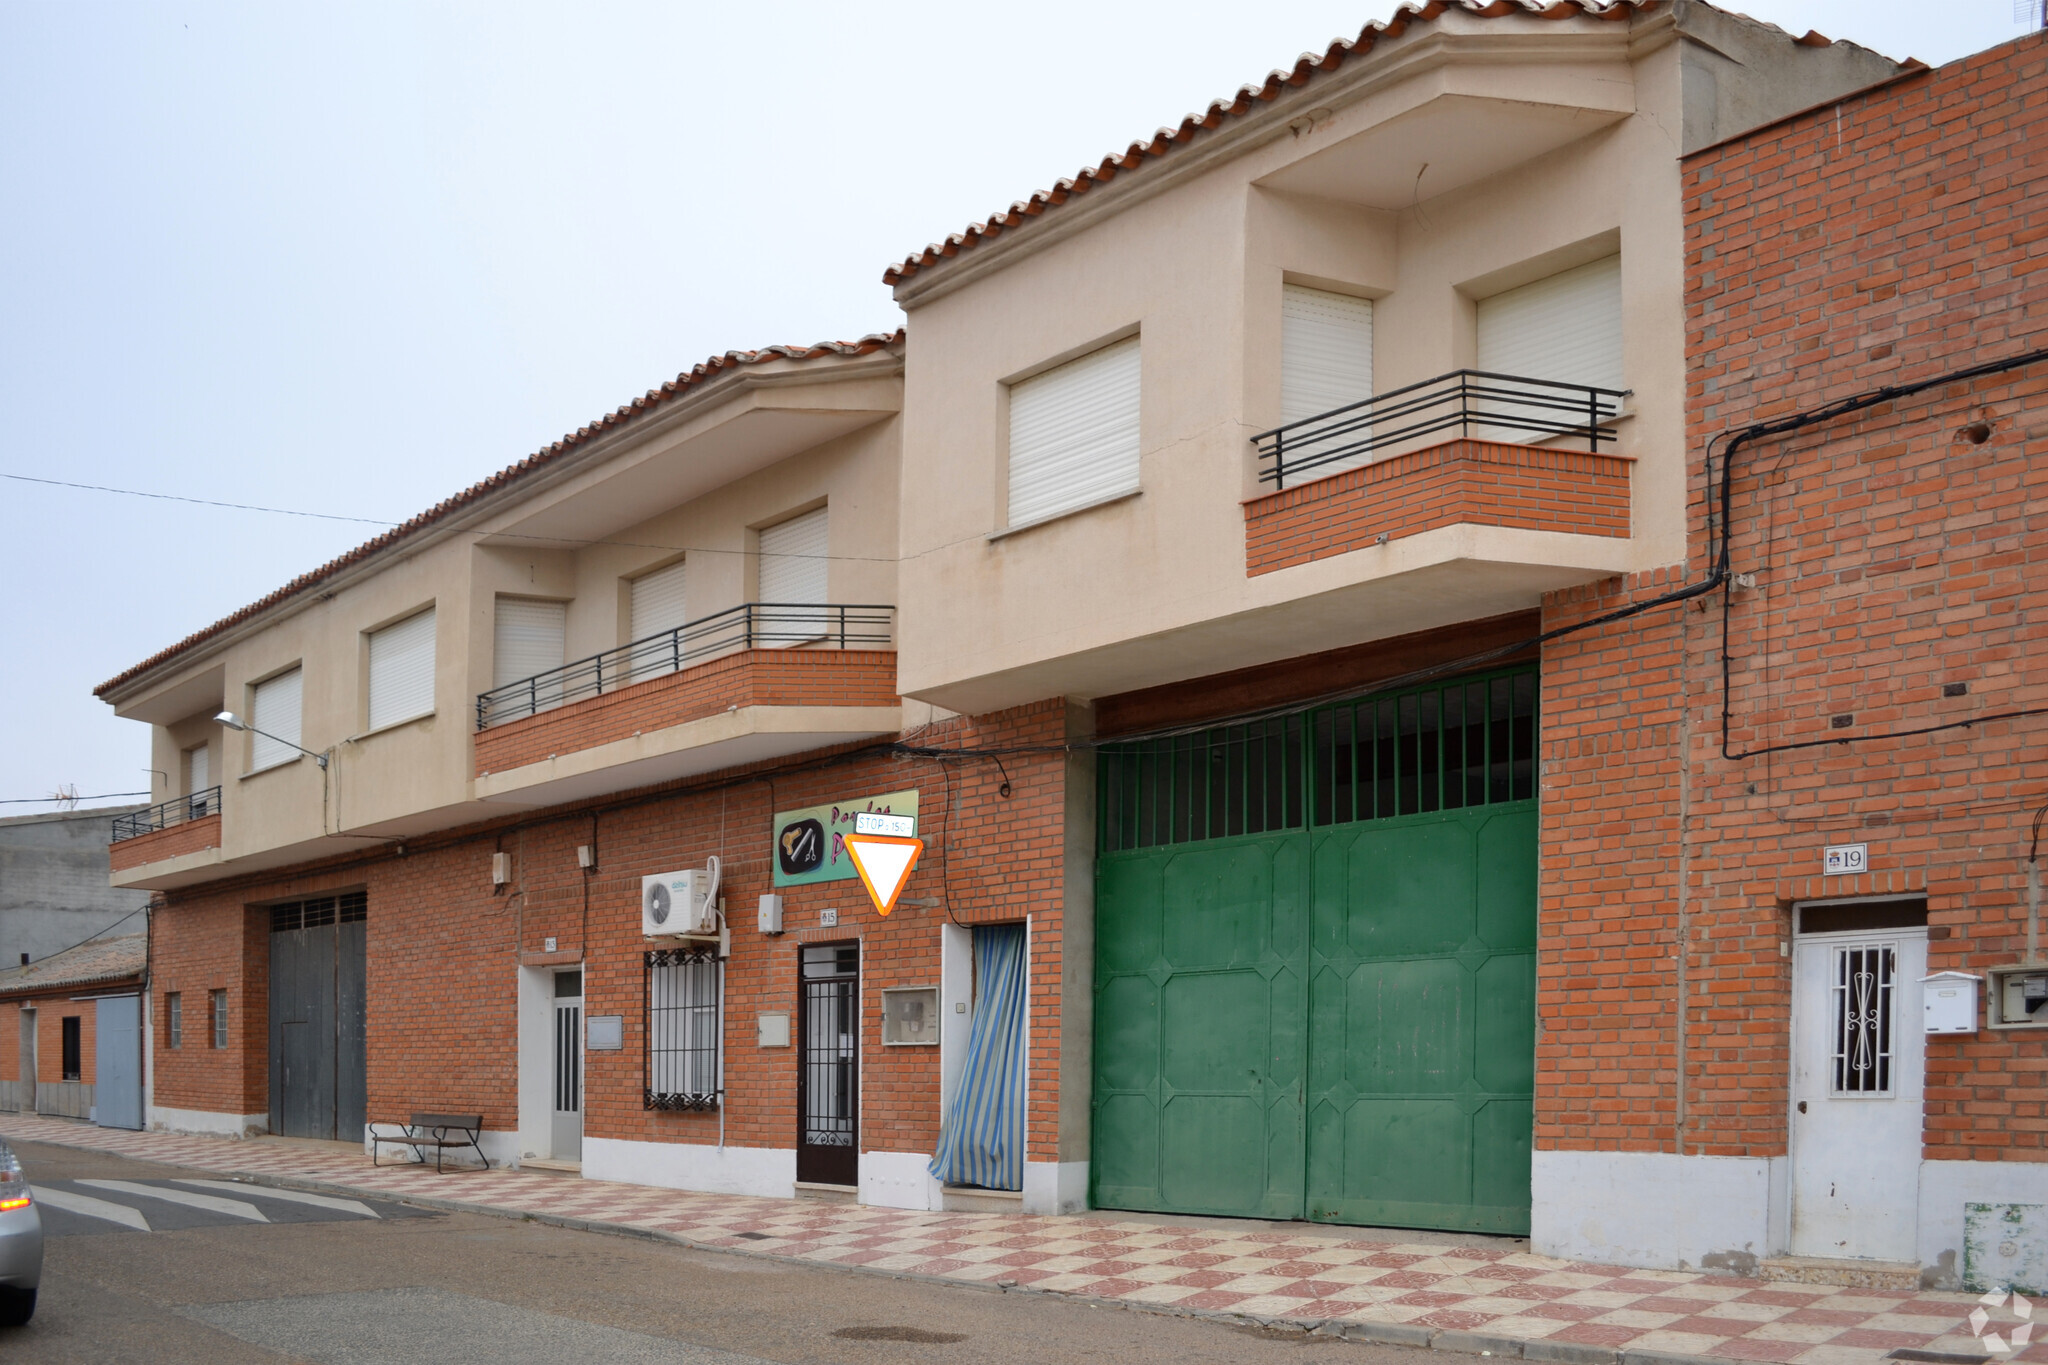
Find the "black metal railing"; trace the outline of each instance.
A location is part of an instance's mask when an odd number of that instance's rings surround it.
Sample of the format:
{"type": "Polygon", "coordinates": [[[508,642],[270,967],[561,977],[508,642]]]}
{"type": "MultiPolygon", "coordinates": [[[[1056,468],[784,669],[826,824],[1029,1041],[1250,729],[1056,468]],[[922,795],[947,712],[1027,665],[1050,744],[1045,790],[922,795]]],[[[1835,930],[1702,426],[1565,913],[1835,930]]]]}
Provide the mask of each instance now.
{"type": "Polygon", "coordinates": [[[1459,369],[1252,436],[1260,459],[1269,462],[1259,479],[1284,489],[1287,479],[1341,461],[1361,462],[1445,433],[1514,442],[1582,435],[1591,451],[1618,438],[1610,423],[1621,414],[1621,401],[1632,391],[1459,369]]]}
{"type": "Polygon", "coordinates": [[[111,841],[117,842],[220,813],[221,787],[214,786],[201,791],[184,796],[138,811],[113,817],[111,841]]]}
{"type": "Polygon", "coordinates": [[[481,730],[679,670],[687,666],[746,649],[811,645],[834,648],[888,648],[893,642],[893,605],[866,605],[747,603],[479,695],[476,705],[476,729],[481,730]]]}

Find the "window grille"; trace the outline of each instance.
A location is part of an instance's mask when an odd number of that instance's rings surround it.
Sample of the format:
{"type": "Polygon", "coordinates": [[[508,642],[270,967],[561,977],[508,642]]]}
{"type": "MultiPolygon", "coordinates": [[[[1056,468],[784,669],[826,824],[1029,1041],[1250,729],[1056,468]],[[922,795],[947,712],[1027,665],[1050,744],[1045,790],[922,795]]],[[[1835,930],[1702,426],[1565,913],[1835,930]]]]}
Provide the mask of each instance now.
{"type": "Polygon", "coordinates": [[[1890,944],[1857,944],[1835,948],[1832,985],[1832,1092],[1839,1095],[1887,1096],[1892,1090],[1896,949],[1890,944]]]}
{"type": "Polygon", "coordinates": [[[168,992],[165,999],[166,1047],[176,1049],[182,1047],[182,992],[168,992]]]}
{"type": "Polygon", "coordinates": [[[367,892],[353,892],[340,895],[270,906],[271,930],[275,932],[324,927],[339,923],[363,922],[367,917],[367,892]]]}
{"type": "Polygon", "coordinates": [[[223,988],[210,991],[212,1046],[216,1049],[225,1049],[228,1045],[228,1008],[227,991],[223,988]]]}
{"type": "Polygon", "coordinates": [[[711,948],[652,949],[645,954],[646,1031],[644,1061],[644,1107],[651,1110],[704,1111],[716,1108],[721,1101],[721,1004],[722,964],[711,948]]]}
{"type": "Polygon", "coordinates": [[[1537,671],[1525,667],[1330,705],[1303,714],[1106,747],[1098,754],[1103,850],[1117,851],[1534,799],[1537,722],[1537,671]]]}

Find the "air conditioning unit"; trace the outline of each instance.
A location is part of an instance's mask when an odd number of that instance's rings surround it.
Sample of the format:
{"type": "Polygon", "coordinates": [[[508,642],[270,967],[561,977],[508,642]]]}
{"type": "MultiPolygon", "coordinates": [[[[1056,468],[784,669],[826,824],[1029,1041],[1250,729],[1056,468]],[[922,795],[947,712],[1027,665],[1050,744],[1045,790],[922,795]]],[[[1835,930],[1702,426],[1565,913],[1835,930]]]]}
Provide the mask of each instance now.
{"type": "Polygon", "coordinates": [[[711,934],[718,930],[716,893],[720,877],[719,860],[712,857],[705,868],[682,870],[642,877],[642,934],[649,937],[711,934]]]}

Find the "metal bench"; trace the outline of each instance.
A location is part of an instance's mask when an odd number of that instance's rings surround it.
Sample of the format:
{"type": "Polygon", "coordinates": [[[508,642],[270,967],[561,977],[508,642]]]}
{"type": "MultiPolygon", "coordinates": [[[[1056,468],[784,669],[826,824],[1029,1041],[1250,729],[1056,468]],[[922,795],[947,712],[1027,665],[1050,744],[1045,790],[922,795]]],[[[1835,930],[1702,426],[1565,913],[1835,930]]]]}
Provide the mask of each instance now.
{"type": "Polygon", "coordinates": [[[413,1150],[417,1164],[425,1164],[425,1151],[434,1150],[437,1173],[444,1173],[443,1158],[449,1148],[468,1148],[474,1151],[485,1170],[490,1164],[479,1144],[482,1121],[481,1115],[460,1115],[426,1112],[414,1112],[407,1123],[385,1125],[400,1128],[398,1134],[383,1134],[377,1131],[378,1125],[370,1124],[373,1165],[382,1166],[379,1157],[382,1144],[406,1145],[413,1150]]]}

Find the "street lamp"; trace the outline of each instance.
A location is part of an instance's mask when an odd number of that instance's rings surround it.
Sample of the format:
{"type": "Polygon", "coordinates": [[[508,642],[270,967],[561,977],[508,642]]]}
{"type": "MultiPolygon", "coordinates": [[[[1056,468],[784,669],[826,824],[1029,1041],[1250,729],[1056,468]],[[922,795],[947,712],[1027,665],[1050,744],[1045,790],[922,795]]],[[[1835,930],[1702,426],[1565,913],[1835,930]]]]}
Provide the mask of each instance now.
{"type": "Polygon", "coordinates": [[[235,731],[244,731],[264,736],[314,758],[319,767],[325,770],[328,766],[328,759],[326,755],[314,752],[295,743],[261,730],[240,718],[233,712],[224,710],[215,717],[216,722],[235,731]]]}

